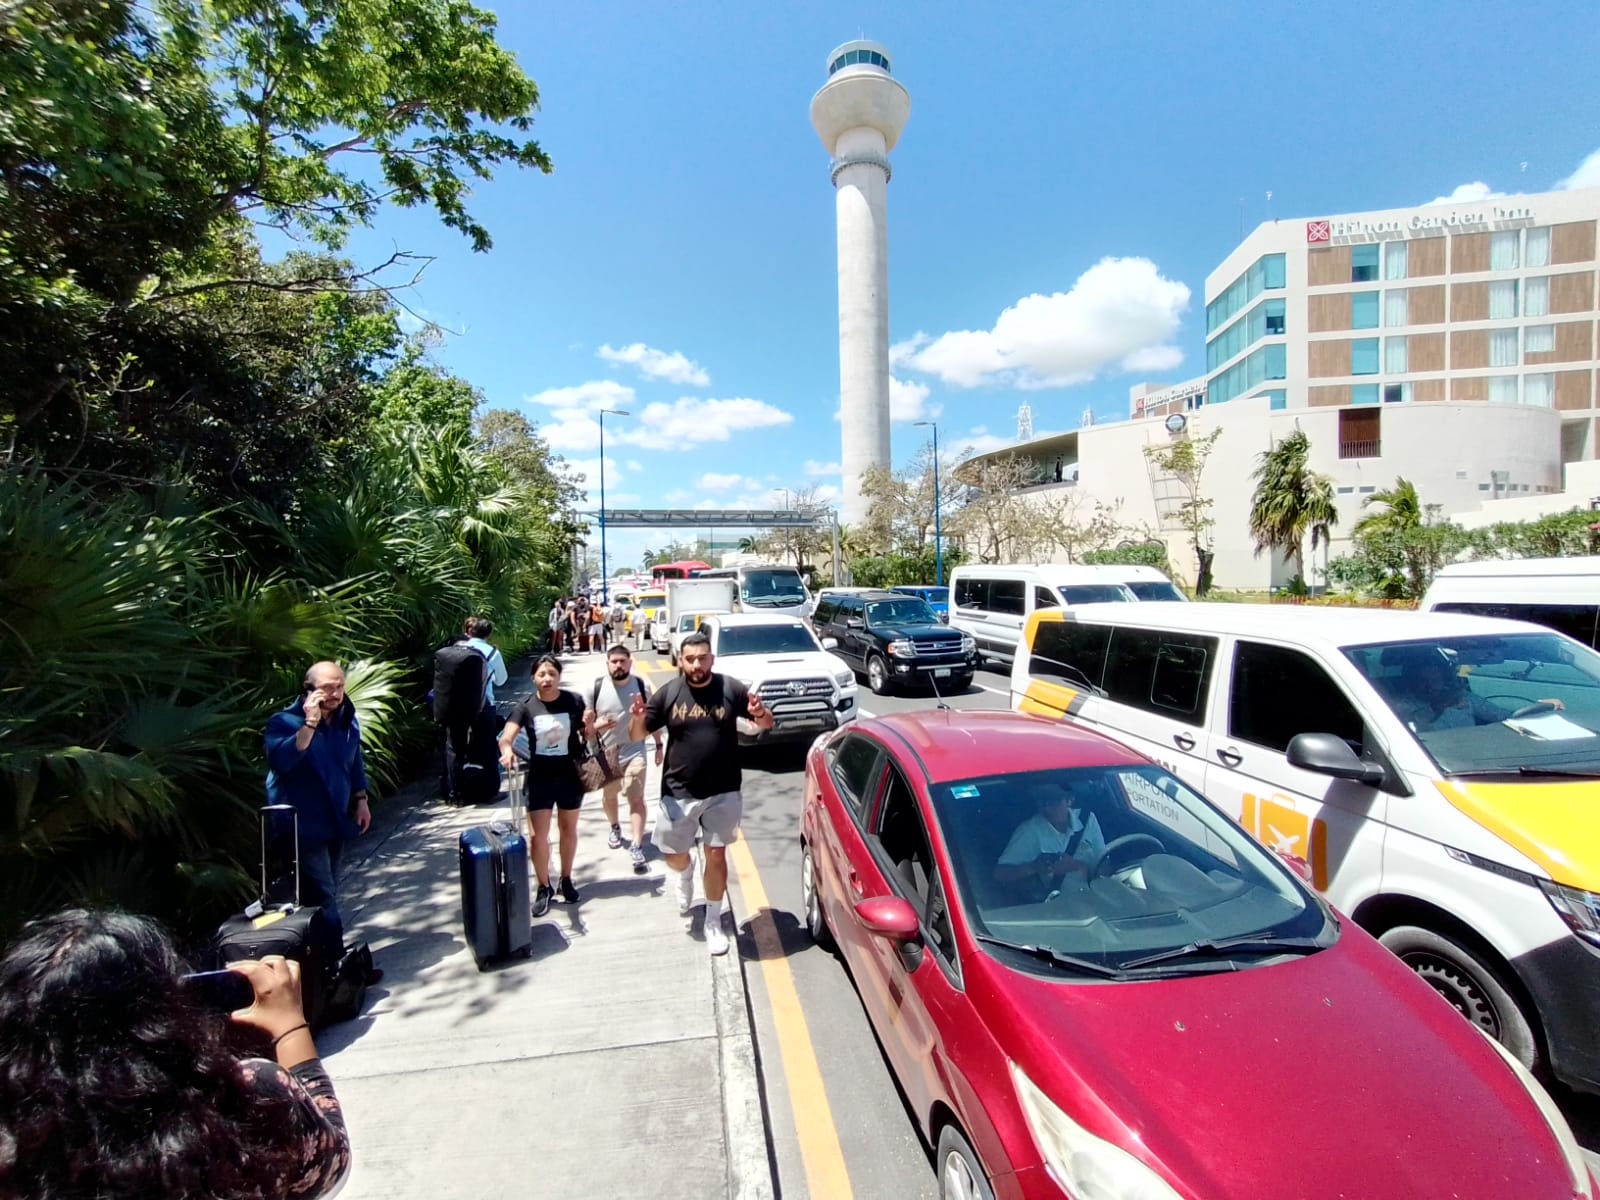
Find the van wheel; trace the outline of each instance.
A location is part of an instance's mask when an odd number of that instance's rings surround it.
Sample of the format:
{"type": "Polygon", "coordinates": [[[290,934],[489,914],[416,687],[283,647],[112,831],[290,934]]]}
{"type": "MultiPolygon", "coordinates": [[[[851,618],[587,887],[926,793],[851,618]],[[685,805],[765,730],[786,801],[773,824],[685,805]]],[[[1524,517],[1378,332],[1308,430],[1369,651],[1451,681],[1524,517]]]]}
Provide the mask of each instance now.
{"type": "Polygon", "coordinates": [[[944,1127],[938,1140],[935,1165],[938,1179],[940,1200],[994,1200],[994,1194],[981,1164],[965,1138],[952,1123],[944,1127]]]}
{"type": "Polygon", "coordinates": [[[876,695],[886,695],[890,688],[890,681],[886,661],[880,656],[875,654],[868,657],[866,668],[867,682],[872,692],[876,695]]]}
{"type": "Polygon", "coordinates": [[[1413,926],[1398,926],[1382,934],[1379,941],[1411,968],[1461,1014],[1499,1042],[1529,1070],[1534,1070],[1539,1060],[1539,1047],[1532,1025],[1498,971],[1482,959],[1479,954],[1431,930],[1413,926]]]}

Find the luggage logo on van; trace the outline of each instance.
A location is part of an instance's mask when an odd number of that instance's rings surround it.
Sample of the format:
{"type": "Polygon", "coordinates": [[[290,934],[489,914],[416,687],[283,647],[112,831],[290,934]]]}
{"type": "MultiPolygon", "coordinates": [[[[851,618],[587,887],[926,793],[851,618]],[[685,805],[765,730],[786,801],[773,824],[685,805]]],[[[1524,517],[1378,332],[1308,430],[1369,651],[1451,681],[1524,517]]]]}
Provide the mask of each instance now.
{"type": "Polygon", "coordinates": [[[1259,797],[1248,792],[1243,794],[1240,824],[1264,846],[1286,858],[1300,860],[1309,868],[1313,885],[1320,891],[1326,890],[1329,881],[1326,848],[1326,824],[1294,808],[1288,796],[1259,797]]]}

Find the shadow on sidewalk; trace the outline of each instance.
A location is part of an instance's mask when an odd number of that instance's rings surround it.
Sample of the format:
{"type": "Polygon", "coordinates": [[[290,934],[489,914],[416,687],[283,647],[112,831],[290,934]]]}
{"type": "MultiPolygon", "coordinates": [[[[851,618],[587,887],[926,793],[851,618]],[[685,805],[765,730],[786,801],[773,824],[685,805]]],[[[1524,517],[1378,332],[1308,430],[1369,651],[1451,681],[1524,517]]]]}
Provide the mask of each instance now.
{"type": "Polygon", "coordinates": [[[815,943],[796,916],[785,910],[777,910],[770,907],[763,908],[748,918],[739,926],[736,937],[741,957],[748,961],[758,961],[789,957],[816,949],[815,943]]]}

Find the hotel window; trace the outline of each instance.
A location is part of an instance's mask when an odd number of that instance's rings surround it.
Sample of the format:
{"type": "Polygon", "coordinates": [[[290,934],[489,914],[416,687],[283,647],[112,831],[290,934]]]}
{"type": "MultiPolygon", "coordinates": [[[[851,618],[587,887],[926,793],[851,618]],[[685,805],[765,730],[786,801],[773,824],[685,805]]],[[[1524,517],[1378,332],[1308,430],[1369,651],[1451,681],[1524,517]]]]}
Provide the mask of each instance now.
{"type": "Polygon", "coordinates": [[[1351,406],[1377,405],[1380,401],[1380,389],[1378,384],[1364,384],[1351,386],[1351,406]]]}
{"type": "Polygon", "coordinates": [[[1408,349],[1406,336],[1384,338],[1385,360],[1385,374],[1403,374],[1407,372],[1408,349]]]}
{"type": "Polygon", "coordinates": [[[1520,230],[1494,232],[1491,236],[1490,251],[1490,270],[1504,270],[1515,269],[1518,265],[1518,253],[1520,237],[1520,230]]]}
{"type": "Polygon", "coordinates": [[[1379,324],[1379,293],[1375,291],[1351,293],[1351,329],[1368,329],[1377,328],[1379,324]]]}
{"type": "Polygon", "coordinates": [[[1489,365],[1493,367],[1515,366],[1519,364],[1518,347],[1518,330],[1512,329],[1490,331],[1489,346],[1489,365]]]}
{"type": "Polygon", "coordinates": [[[1528,228],[1526,242],[1525,267],[1542,267],[1549,264],[1550,250],[1550,227],[1528,228]]]}
{"type": "Polygon", "coordinates": [[[1408,325],[1408,293],[1404,288],[1384,292],[1384,325],[1391,327],[1408,325]]]}
{"type": "Polygon", "coordinates": [[[1366,282],[1375,281],[1378,277],[1380,245],[1374,244],[1359,245],[1351,247],[1351,282],[1366,282]]]}
{"type": "Polygon", "coordinates": [[[1390,280],[1407,279],[1408,255],[1408,243],[1402,240],[1384,243],[1384,278],[1390,280]]]}
{"type": "Polygon", "coordinates": [[[1381,456],[1381,413],[1377,411],[1370,412],[1349,408],[1339,410],[1339,458],[1348,459],[1381,456]]]}
{"type": "Polygon", "coordinates": [[[1518,377],[1514,375],[1491,377],[1488,382],[1488,402],[1498,404],[1518,404],[1518,377]]]}
{"type": "Polygon", "coordinates": [[[1285,331],[1285,318],[1286,302],[1280,299],[1266,301],[1264,305],[1264,334],[1268,336],[1283,335],[1285,331]]]}
{"type": "Polygon", "coordinates": [[[1278,411],[1285,410],[1287,405],[1287,390],[1279,389],[1265,391],[1260,394],[1269,398],[1271,411],[1278,411]]]}
{"type": "Polygon", "coordinates": [[[1281,253],[1264,256],[1259,262],[1262,273],[1262,286],[1266,289],[1283,289],[1286,285],[1286,255],[1281,253]]]}
{"type": "Polygon", "coordinates": [[[1526,326],[1524,333],[1524,353],[1531,353],[1553,352],[1555,348],[1554,343],[1554,325],[1526,326]]]}
{"type": "Polygon", "coordinates": [[[1406,383],[1402,384],[1388,384],[1383,387],[1383,402],[1388,403],[1410,402],[1411,384],[1406,383]]]}
{"type": "Polygon", "coordinates": [[[1379,339],[1375,338],[1351,340],[1351,375],[1374,375],[1379,373],[1379,339]]]}
{"type": "Polygon", "coordinates": [[[1507,280],[1489,283],[1489,319],[1501,319],[1512,318],[1517,315],[1517,280],[1507,280]]]}
{"type": "Polygon", "coordinates": [[[1553,375],[1547,373],[1523,375],[1523,403],[1528,406],[1548,408],[1553,407],[1553,375]]]}
{"type": "Polygon", "coordinates": [[[1544,316],[1548,314],[1549,291],[1549,277],[1528,278],[1524,284],[1524,294],[1523,315],[1530,317],[1544,316]]]}
{"type": "Polygon", "coordinates": [[[1280,343],[1267,346],[1257,353],[1262,357],[1264,370],[1263,379],[1280,380],[1286,378],[1286,346],[1280,343]]]}

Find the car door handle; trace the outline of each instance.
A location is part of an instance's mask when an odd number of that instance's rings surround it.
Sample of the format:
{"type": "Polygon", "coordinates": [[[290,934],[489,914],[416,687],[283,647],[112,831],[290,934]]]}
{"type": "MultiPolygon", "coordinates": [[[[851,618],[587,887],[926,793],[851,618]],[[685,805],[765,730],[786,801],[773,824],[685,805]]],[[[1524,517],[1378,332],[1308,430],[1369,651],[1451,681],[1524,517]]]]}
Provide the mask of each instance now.
{"type": "Polygon", "coordinates": [[[865,890],[860,880],[858,875],[855,871],[851,871],[849,875],[849,883],[854,893],[859,897],[864,896],[865,890]]]}
{"type": "Polygon", "coordinates": [[[1194,747],[1196,743],[1194,737],[1186,733],[1181,732],[1173,735],[1173,742],[1181,749],[1185,751],[1191,751],[1194,747]]]}
{"type": "Polygon", "coordinates": [[[1217,758],[1226,765],[1233,766],[1238,766],[1242,761],[1242,754],[1233,749],[1225,748],[1219,748],[1216,752],[1217,758]]]}

